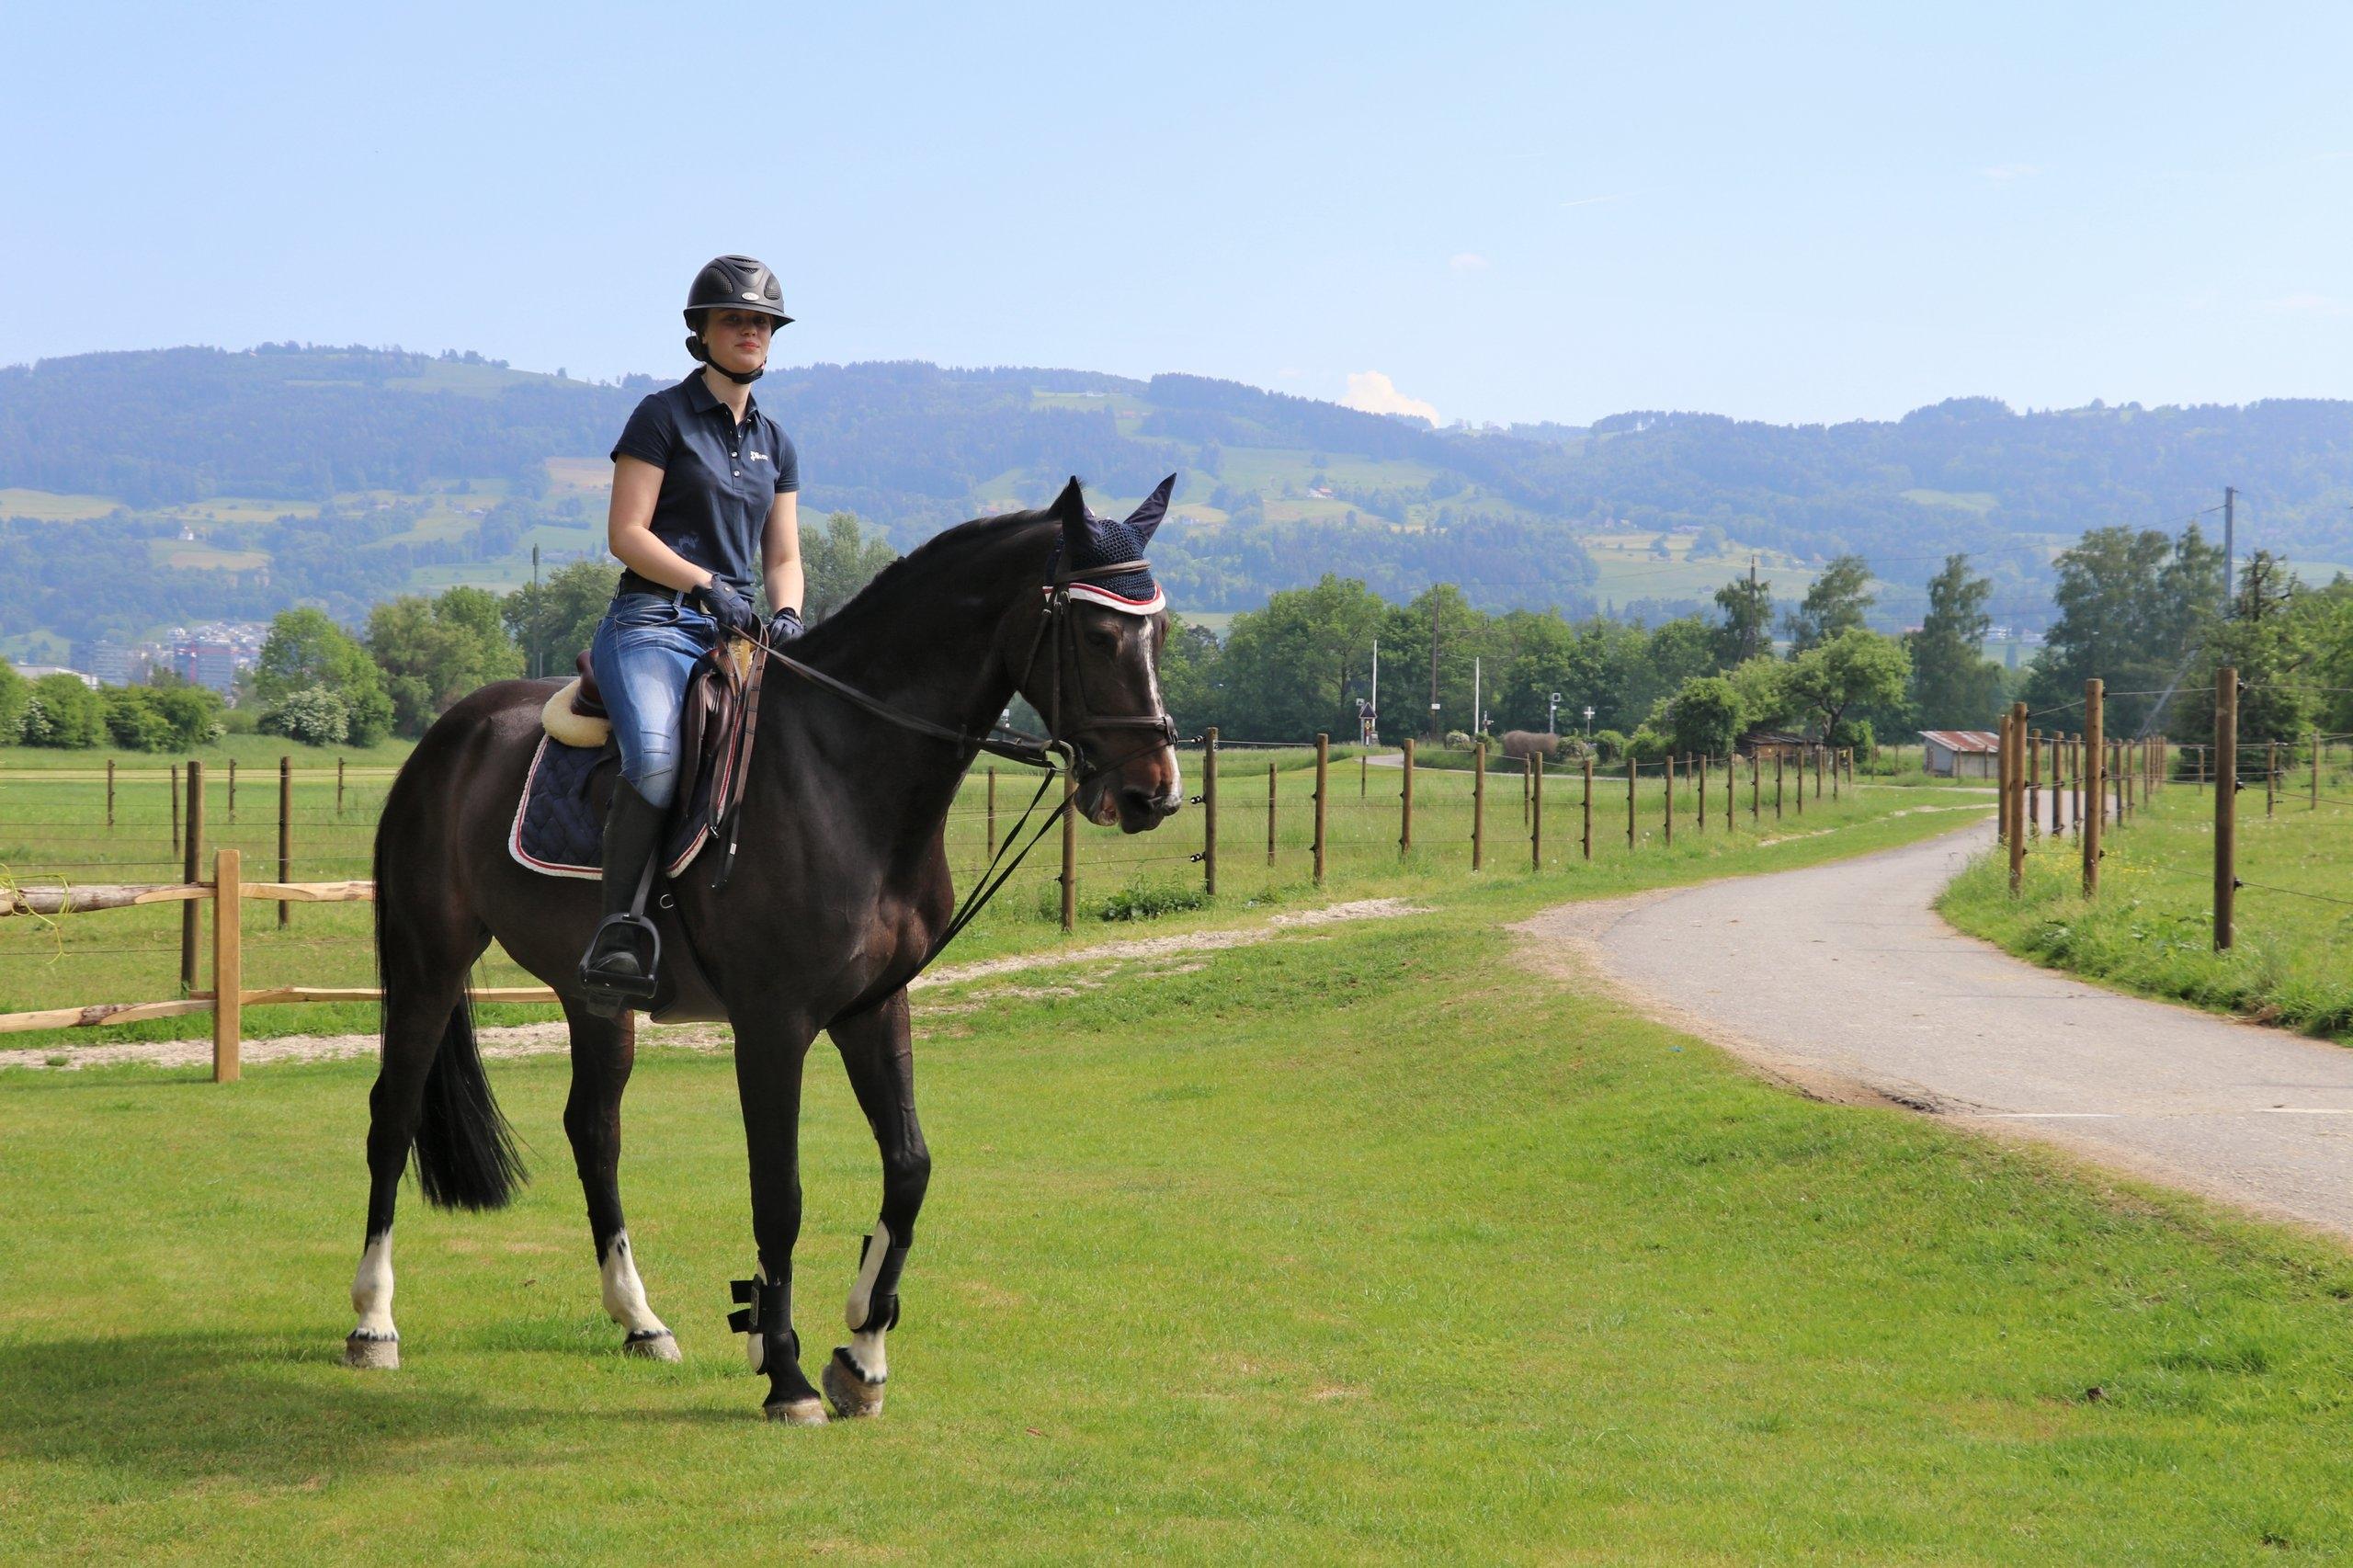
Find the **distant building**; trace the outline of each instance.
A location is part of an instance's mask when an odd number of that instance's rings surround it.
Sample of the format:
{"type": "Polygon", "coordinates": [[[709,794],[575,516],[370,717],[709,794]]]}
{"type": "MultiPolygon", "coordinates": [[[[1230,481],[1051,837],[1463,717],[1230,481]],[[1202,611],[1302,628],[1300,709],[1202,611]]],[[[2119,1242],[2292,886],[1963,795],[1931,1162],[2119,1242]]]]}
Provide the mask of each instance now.
{"type": "Polygon", "coordinates": [[[1924,768],[1929,776],[1949,778],[1996,778],[2000,739],[1995,733],[1977,731],[1920,731],[1925,748],[1924,768]]]}
{"type": "Polygon", "coordinates": [[[152,665],[147,648],[107,639],[83,649],[77,646],[77,658],[104,684],[120,686],[142,684],[147,679],[152,665]]]}
{"type": "Polygon", "coordinates": [[[191,639],[176,643],[173,650],[173,668],[182,680],[228,695],[233,691],[239,669],[238,650],[230,642],[191,639]]]}
{"type": "Polygon", "coordinates": [[[64,675],[73,676],[93,689],[98,687],[100,681],[97,676],[65,666],[29,664],[16,666],[17,672],[28,681],[35,681],[51,676],[64,675]]]}

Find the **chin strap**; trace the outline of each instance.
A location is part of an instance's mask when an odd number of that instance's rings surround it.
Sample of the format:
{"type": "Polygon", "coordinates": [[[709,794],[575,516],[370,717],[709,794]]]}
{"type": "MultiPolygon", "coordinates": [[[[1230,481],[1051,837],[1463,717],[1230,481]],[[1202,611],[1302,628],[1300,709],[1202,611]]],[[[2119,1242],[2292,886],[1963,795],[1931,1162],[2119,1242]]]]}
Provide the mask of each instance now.
{"type": "Polygon", "coordinates": [[[735,372],[711,360],[699,335],[690,335],[685,343],[690,357],[740,385],[748,385],[765,375],[765,365],[747,372],[735,372]]]}

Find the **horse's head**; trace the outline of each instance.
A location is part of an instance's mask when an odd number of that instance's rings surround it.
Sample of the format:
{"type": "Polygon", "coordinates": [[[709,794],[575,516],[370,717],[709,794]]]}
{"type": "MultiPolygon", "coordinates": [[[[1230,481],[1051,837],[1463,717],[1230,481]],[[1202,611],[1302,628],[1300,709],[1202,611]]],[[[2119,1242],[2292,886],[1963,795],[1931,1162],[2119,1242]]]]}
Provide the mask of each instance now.
{"type": "Polygon", "coordinates": [[[1089,821],[1131,833],[1151,830],[1178,809],[1182,800],[1173,724],[1166,713],[1157,671],[1167,626],[1165,603],[1142,557],[1165,510],[1176,478],[1171,474],[1126,520],[1096,517],[1086,506],[1078,480],[1074,477],[1049,510],[1061,529],[1043,591],[1043,610],[1018,687],[1054,734],[1077,748],[1083,781],[1076,806],[1089,821]]]}

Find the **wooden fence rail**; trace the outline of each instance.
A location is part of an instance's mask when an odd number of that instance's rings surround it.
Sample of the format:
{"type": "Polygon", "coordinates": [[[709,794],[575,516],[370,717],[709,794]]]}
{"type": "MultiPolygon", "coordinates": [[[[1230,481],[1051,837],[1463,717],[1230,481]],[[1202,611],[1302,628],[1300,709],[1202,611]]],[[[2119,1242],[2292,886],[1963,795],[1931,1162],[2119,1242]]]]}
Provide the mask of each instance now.
{"type": "MultiPolygon", "coordinates": [[[[242,983],[242,905],[245,901],[324,903],[373,901],[374,884],[366,881],[301,882],[244,881],[240,850],[226,846],[216,851],[211,881],[163,884],[123,884],[0,890],[0,918],[74,915],[165,903],[186,903],[192,917],[199,902],[213,904],[212,986],[207,990],[189,985],[186,997],[162,1001],[95,1004],[0,1015],[0,1034],[117,1024],[210,1012],[213,1016],[213,1079],[220,1083],[239,1077],[243,1009],[247,1006],[298,1003],[376,1001],[383,994],[378,988],[280,986],[246,989],[242,983]]],[[[557,995],[546,987],[478,987],[469,993],[476,1002],[553,1003],[557,995]]]]}

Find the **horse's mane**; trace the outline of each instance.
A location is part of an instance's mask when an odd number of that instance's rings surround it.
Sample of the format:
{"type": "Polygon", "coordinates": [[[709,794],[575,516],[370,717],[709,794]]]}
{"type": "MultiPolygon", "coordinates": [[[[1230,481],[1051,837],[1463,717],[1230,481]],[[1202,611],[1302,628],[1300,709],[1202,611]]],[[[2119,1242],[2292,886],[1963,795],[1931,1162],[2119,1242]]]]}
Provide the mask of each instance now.
{"type": "Polygon", "coordinates": [[[896,614],[900,619],[894,629],[903,636],[908,629],[904,618],[909,605],[944,604],[952,597],[989,587],[981,578],[982,558],[1002,551],[1025,557],[1030,552],[1017,547],[1038,536],[1038,568],[1042,571],[1045,550],[1044,532],[1058,526],[1047,512],[1030,511],[975,518],[947,528],[887,565],[847,602],[809,630],[794,649],[797,655],[817,657],[873,634],[875,621],[896,614]]]}

